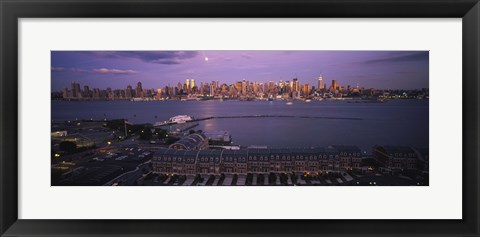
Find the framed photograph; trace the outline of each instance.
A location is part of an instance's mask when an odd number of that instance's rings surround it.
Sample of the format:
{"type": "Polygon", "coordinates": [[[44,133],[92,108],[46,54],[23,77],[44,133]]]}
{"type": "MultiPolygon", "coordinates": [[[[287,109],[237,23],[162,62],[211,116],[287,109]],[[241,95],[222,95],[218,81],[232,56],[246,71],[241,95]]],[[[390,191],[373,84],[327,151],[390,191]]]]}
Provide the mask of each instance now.
{"type": "Polygon", "coordinates": [[[1,120],[1,203],[0,236],[59,235],[151,235],[155,236],[186,235],[263,235],[352,236],[369,235],[414,236],[440,235],[451,236],[479,236],[478,118],[480,5],[477,0],[457,1],[301,1],[142,1],[1,1],[2,28],[1,120]]]}

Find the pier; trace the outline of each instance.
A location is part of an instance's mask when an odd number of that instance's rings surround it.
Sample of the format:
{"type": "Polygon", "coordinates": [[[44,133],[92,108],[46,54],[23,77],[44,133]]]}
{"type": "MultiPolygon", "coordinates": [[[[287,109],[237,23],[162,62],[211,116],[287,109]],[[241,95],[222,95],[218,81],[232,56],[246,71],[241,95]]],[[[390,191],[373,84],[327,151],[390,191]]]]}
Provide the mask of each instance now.
{"type": "Polygon", "coordinates": [[[192,122],[208,120],[215,119],[225,119],[244,118],[297,118],[318,119],[330,119],[351,120],[363,120],[362,118],[348,117],[334,117],[314,116],[303,116],[283,115],[247,115],[243,116],[212,116],[203,118],[195,119],[186,122],[192,122]]]}

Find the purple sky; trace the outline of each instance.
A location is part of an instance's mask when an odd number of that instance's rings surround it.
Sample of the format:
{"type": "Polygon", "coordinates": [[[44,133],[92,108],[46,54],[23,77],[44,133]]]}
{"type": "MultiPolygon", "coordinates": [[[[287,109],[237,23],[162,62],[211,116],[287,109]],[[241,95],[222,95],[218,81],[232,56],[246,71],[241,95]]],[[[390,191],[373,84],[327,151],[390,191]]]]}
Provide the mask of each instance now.
{"type": "Polygon", "coordinates": [[[329,86],[334,78],[341,86],[349,85],[356,86],[358,82],[360,87],[386,89],[413,89],[428,88],[429,82],[429,51],[245,51],[240,51],[51,51],[51,67],[52,91],[59,91],[66,87],[70,88],[71,81],[79,82],[82,88],[85,84],[91,88],[98,87],[102,89],[109,87],[114,89],[125,88],[129,84],[134,87],[138,81],[142,82],[144,88],[158,88],[168,85],[175,86],[178,82],[185,83],[185,79],[195,79],[197,86],[202,82],[220,81],[230,84],[244,79],[251,82],[286,81],[296,77],[302,85],[306,83],[316,87],[319,74],[323,74],[323,81],[329,86]]]}

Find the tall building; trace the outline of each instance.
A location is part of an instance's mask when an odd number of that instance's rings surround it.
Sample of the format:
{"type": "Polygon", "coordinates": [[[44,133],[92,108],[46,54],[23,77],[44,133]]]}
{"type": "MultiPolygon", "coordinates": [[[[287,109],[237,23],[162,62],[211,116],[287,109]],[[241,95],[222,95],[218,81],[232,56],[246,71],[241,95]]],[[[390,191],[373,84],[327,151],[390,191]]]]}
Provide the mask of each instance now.
{"type": "Polygon", "coordinates": [[[321,73],[318,79],[318,89],[320,90],[324,89],[323,82],[323,77],[321,73]]]}
{"type": "Polygon", "coordinates": [[[68,88],[65,87],[63,91],[63,98],[66,99],[69,97],[69,93],[68,88]]]}
{"type": "Polygon", "coordinates": [[[142,83],[140,82],[137,83],[136,92],[136,97],[141,98],[145,97],[144,96],[142,87],[142,83]]]}
{"type": "Polygon", "coordinates": [[[131,99],[133,97],[132,93],[132,89],[133,90],[131,85],[128,85],[125,91],[125,96],[127,99],[131,99]]]}
{"type": "Polygon", "coordinates": [[[258,92],[258,83],[255,81],[253,85],[253,91],[256,96],[258,92]]]}
{"type": "Polygon", "coordinates": [[[215,95],[215,92],[217,88],[217,83],[215,81],[211,81],[213,82],[210,84],[210,95],[213,96],[215,95]]]}
{"type": "Polygon", "coordinates": [[[304,84],[303,87],[303,95],[306,96],[310,95],[310,93],[311,89],[309,84],[304,84]]]}
{"type": "Polygon", "coordinates": [[[90,97],[90,91],[88,86],[86,85],[85,85],[82,93],[84,94],[81,96],[86,97],[90,97]]]}
{"type": "Polygon", "coordinates": [[[269,82],[269,92],[274,92],[275,90],[275,82],[271,80],[269,82]]]}
{"type": "Polygon", "coordinates": [[[195,80],[194,79],[190,79],[190,89],[193,89],[195,86],[195,80]]]}
{"type": "Polygon", "coordinates": [[[242,90],[242,82],[241,81],[237,81],[235,84],[235,89],[236,87],[237,92],[241,92],[242,90]]]}
{"type": "Polygon", "coordinates": [[[93,98],[96,99],[100,99],[100,89],[98,88],[94,88],[93,91],[93,98]]]}
{"type": "Polygon", "coordinates": [[[283,94],[284,90],[284,82],[281,80],[280,80],[278,85],[280,92],[282,92],[283,94]]]}
{"type": "Polygon", "coordinates": [[[81,97],[80,84],[73,81],[71,85],[72,95],[73,98],[77,98],[81,97]]]}
{"type": "Polygon", "coordinates": [[[244,78],[241,84],[241,91],[242,95],[246,95],[247,89],[247,84],[244,78]]]}
{"type": "Polygon", "coordinates": [[[109,99],[113,99],[113,92],[111,88],[109,87],[107,87],[106,92],[106,97],[109,99]]]}
{"type": "Polygon", "coordinates": [[[285,88],[284,92],[288,92],[287,93],[291,92],[291,82],[289,81],[285,81],[285,88]]]}
{"type": "Polygon", "coordinates": [[[298,79],[296,78],[294,78],[292,82],[292,91],[296,92],[300,91],[298,79]]]}
{"type": "Polygon", "coordinates": [[[338,89],[338,85],[336,80],[332,80],[332,86],[333,90],[337,90],[338,89]]]}

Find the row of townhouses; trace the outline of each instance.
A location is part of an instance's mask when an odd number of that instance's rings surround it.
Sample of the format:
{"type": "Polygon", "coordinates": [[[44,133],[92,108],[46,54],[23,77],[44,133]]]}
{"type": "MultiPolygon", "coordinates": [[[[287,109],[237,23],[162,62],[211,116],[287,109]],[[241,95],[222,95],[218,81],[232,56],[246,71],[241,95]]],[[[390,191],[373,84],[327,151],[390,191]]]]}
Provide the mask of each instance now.
{"type": "MultiPolygon", "coordinates": [[[[219,174],[224,173],[228,174],[263,173],[315,172],[330,171],[339,171],[357,169],[362,166],[362,161],[364,157],[359,148],[355,146],[331,146],[324,148],[292,149],[250,149],[228,150],[182,150],[170,148],[160,149],[155,153],[152,162],[153,170],[155,173],[178,174],[184,175],[189,174],[219,174]]],[[[378,150],[378,162],[387,168],[404,169],[416,169],[419,163],[423,163],[419,156],[418,152],[411,148],[405,147],[398,147],[398,151],[392,147],[387,147],[376,146],[373,151],[378,150]]]]}

